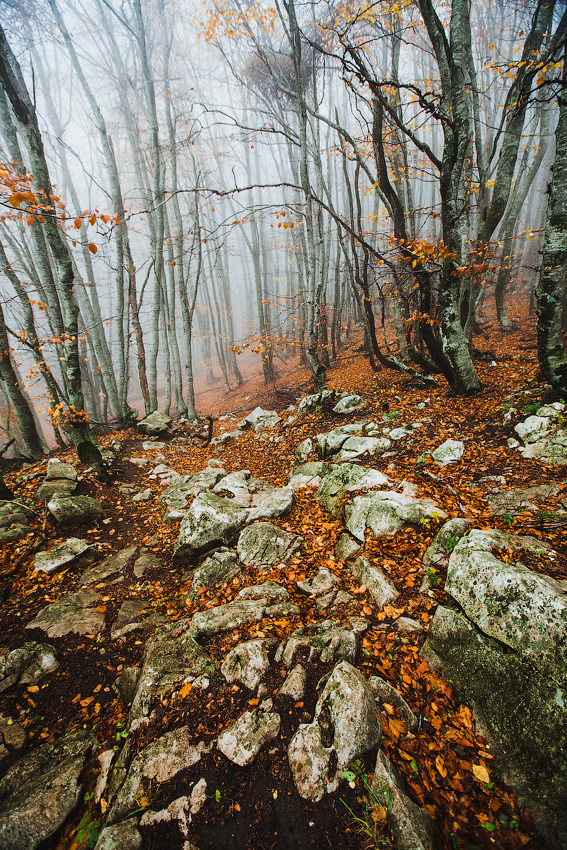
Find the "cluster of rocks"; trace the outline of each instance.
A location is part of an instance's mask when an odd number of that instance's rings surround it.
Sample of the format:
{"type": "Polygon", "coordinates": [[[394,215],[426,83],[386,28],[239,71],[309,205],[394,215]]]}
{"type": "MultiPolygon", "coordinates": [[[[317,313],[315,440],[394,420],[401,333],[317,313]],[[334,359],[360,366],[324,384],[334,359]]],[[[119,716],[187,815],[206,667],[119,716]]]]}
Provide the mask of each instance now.
{"type": "MultiPolygon", "coordinates": [[[[523,422],[519,422],[514,429],[520,440],[511,437],[508,441],[509,448],[517,448],[525,458],[531,458],[553,466],[562,466],[567,464],[567,417],[565,413],[566,404],[559,402],[541,406],[536,414],[528,416],[523,422]]],[[[515,411],[512,407],[505,416],[504,423],[510,422],[515,411]]]]}

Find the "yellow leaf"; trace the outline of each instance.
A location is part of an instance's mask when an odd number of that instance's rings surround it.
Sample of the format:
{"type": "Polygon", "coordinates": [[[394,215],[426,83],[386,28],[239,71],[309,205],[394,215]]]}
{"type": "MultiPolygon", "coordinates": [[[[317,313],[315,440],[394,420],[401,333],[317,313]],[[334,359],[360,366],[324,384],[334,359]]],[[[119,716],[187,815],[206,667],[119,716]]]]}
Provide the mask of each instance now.
{"type": "Polygon", "coordinates": [[[98,250],[96,245],[93,243],[89,243],[88,246],[90,252],[94,255],[96,255],[98,250]]]}
{"type": "Polygon", "coordinates": [[[108,805],[106,801],[102,798],[101,797],[100,804],[101,812],[103,815],[106,811],[108,807],[108,805]]]}
{"type": "Polygon", "coordinates": [[[495,46],[495,43],[491,43],[488,47],[489,50],[493,50],[495,46]]]}
{"type": "Polygon", "coordinates": [[[180,690],[179,695],[180,699],[183,699],[188,696],[192,689],[192,684],[190,683],[185,683],[180,690]]]}
{"type": "Polygon", "coordinates": [[[490,779],[489,773],[487,769],[484,765],[478,765],[472,764],[472,771],[475,778],[484,783],[489,783],[490,779]]]}

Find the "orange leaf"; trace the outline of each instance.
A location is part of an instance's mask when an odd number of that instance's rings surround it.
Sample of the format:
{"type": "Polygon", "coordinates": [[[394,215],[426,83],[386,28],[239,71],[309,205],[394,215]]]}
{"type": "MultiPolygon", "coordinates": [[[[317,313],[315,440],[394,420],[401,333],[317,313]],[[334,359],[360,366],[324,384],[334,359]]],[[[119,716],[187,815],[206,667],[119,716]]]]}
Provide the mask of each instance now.
{"type": "Polygon", "coordinates": [[[486,784],[490,782],[490,777],[489,773],[487,769],[483,764],[479,765],[473,764],[472,767],[473,776],[480,781],[486,784]]]}
{"type": "Polygon", "coordinates": [[[81,230],[82,220],[80,217],[76,217],[74,220],[74,226],[77,230],[81,230]]]}
{"type": "Polygon", "coordinates": [[[30,693],[37,693],[39,692],[39,688],[37,685],[27,686],[27,691],[30,693]]]}
{"type": "Polygon", "coordinates": [[[441,754],[439,754],[435,761],[436,768],[444,779],[447,775],[447,770],[444,764],[441,754]]]}
{"type": "Polygon", "coordinates": [[[96,221],[96,214],[92,213],[89,217],[89,223],[92,225],[94,225],[96,221]]]}
{"type": "Polygon", "coordinates": [[[96,255],[98,250],[96,245],[92,242],[88,244],[89,251],[94,255],[96,255]]]}
{"type": "Polygon", "coordinates": [[[190,683],[185,683],[180,690],[179,695],[180,699],[183,699],[188,696],[192,689],[192,684],[190,683]]]}

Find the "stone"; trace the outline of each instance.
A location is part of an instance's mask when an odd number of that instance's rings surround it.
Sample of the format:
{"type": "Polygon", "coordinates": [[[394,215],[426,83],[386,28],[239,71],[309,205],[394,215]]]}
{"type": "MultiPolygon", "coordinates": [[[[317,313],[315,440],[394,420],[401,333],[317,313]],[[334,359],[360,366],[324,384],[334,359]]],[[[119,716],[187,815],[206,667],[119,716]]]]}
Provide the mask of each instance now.
{"type": "Polygon", "coordinates": [[[162,567],[162,562],[153,552],[142,549],[140,555],[134,563],[133,572],[135,577],[140,578],[147,569],[157,569],[162,567]]]}
{"type": "Polygon", "coordinates": [[[57,524],[64,528],[66,528],[95,523],[105,515],[100,501],[91,497],[83,496],[55,496],[47,504],[48,509],[54,518],[57,524]]]}
{"type": "Polygon", "coordinates": [[[446,567],[451,553],[459,541],[471,526],[471,521],[465,518],[457,517],[447,521],[435,535],[432,542],[424,554],[423,559],[423,564],[424,568],[441,566],[446,567]]]}
{"type": "Polygon", "coordinates": [[[47,472],[45,480],[48,481],[56,479],[67,479],[72,481],[76,481],[78,476],[77,470],[70,464],[63,462],[56,458],[53,458],[48,460],[47,472]]]}
{"type": "Polygon", "coordinates": [[[389,478],[377,470],[362,467],[350,463],[344,463],[334,468],[329,474],[325,475],[317,492],[317,499],[320,505],[332,515],[341,516],[340,504],[345,501],[346,495],[362,490],[381,487],[390,484],[389,478]]]}
{"type": "Polygon", "coordinates": [[[325,621],[319,625],[314,624],[294,632],[282,641],[278,647],[275,657],[275,662],[281,662],[287,667],[291,666],[298,648],[308,647],[310,651],[309,660],[320,658],[321,662],[326,663],[343,659],[355,664],[359,642],[358,636],[355,632],[336,626],[333,622],[325,621]]]}
{"type": "Polygon", "coordinates": [[[414,619],[402,616],[396,619],[389,627],[398,631],[422,633],[424,630],[421,624],[414,619]]]}
{"type": "Polygon", "coordinates": [[[97,558],[97,552],[84,540],[72,537],[67,539],[64,543],[54,547],[47,551],[37,553],[34,558],[34,571],[40,571],[52,575],[69,568],[82,569],[93,563],[97,558]]]}
{"type": "Polygon", "coordinates": [[[301,442],[297,445],[294,452],[295,456],[299,461],[300,463],[304,463],[307,458],[313,450],[313,444],[311,439],[307,438],[301,442]]]}
{"type": "Polygon", "coordinates": [[[493,516],[515,515],[525,510],[539,510],[539,502],[556,495],[559,491],[558,485],[541,485],[523,489],[519,489],[501,490],[496,493],[488,494],[486,498],[493,516]]]}
{"type": "Polygon", "coordinates": [[[136,818],[131,818],[117,824],[104,827],[101,832],[93,850],[139,850],[142,846],[142,837],[138,828],[138,823],[136,818]]]}
{"type": "Polygon", "coordinates": [[[541,844],[550,850],[567,847],[567,774],[564,756],[567,746],[567,595],[558,583],[521,565],[522,549],[548,556],[550,549],[539,539],[474,529],[458,543],[450,558],[446,586],[448,594],[460,605],[460,610],[439,606],[430,624],[427,640],[421,654],[457,688],[460,698],[472,707],[480,733],[489,740],[496,766],[533,817],[541,844]],[[495,556],[500,548],[514,551],[518,560],[515,564],[503,562],[495,556]]]}
{"type": "Polygon", "coordinates": [[[151,606],[148,602],[143,600],[129,599],[122,603],[117,613],[116,620],[112,623],[111,630],[111,639],[116,639],[125,635],[135,630],[148,627],[159,622],[163,622],[163,618],[161,618],[157,615],[150,616],[140,621],[141,616],[151,610],[151,606]]]}
{"type": "Polygon", "coordinates": [[[312,463],[305,463],[292,469],[289,474],[288,480],[288,484],[294,491],[300,487],[309,486],[319,486],[323,477],[329,472],[329,464],[322,462],[314,462],[312,463]]]}
{"type": "Polygon", "coordinates": [[[192,767],[200,760],[205,747],[204,742],[192,743],[190,731],[186,725],[173,730],[158,738],[145,747],[134,757],[128,770],[127,775],[113,803],[107,813],[106,824],[114,824],[122,820],[139,807],[137,800],[149,791],[150,787],[162,784],[170,780],[183,770],[192,767]]]}
{"type": "Polygon", "coordinates": [[[232,630],[250,622],[256,622],[262,619],[266,611],[266,599],[236,601],[195,613],[191,621],[190,634],[197,640],[203,636],[208,636],[232,630]]]}
{"type": "Polygon", "coordinates": [[[200,675],[213,663],[209,654],[199,646],[189,633],[189,620],[175,622],[157,630],[147,643],[138,681],[136,692],[133,699],[129,717],[129,729],[136,728],[144,718],[148,717],[155,701],[164,697],[168,697],[185,683],[193,682],[200,675]]]}
{"type": "Polygon", "coordinates": [[[62,497],[71,496],[76,489],[77,485],[75,481],[67,479],[56,479],[48,481],[46,479],[40,486],[36,492],[35,497],[35,501],[50,501],[56,497],[62,497]]]}
{"type": "MultiPolygon", "coordinates": [[[[174,469],[162,463],[160,463],[150,471],[148,478],[152,480],[158,480],[159,486],[168,486],[179,477],[179,473],[174,469]]],[[[153,459],[158,461],[158,458],[153,459]]]]}
{"type": "Polygon", "coordinates": [[[365,454],[371,455],[382,454],[388,450],[391,445],[391,441],[387,437],[355,436],[350,436],[342,444],[341,449],[329,458],[334,462],[339,463],[343,461],[348,461],[365,454]]]}
{"type": "Polygon", "coordinates": [[[276,411],[267,411],[258,406],[246,417],[241,422],[238,427],[243,430],[251,427],[255,431],[274,427],[281,420],[276,411]]]}
{"type": "Polygon", "coordinates": [[[37,628],[46,632],[49,637],[61,637],[72,632],[81,635],[96,635],[104,628],[105,622],[104,613],[96,609],[101,600],[99,593],[94,590],[84,589],[64,596],[43,608],[25,628],[37,628]]]}
{"type": "Polygon", "coordinates": [[[347,661],[339,661],[328,679],[316,705],[313,724],[300,724],[288,747],[288,759],[293,779],[300,796],[314,802],[319,801],[325,793],[331,793],[337,789],[341,775],[356,758],[364,758],[376,748],[381,738],[382,726],[375,699],[363,676],[347,661]],[[323,745],[323,734],[332,735],[332,743],[328,746],[323,745]],[[331,754],[333,754],[333,764],[331,767],[331,754]]]}
{"type": "Polygon", "coordinates": [[[279,697],[287,697],[293,700],[298,701],[303,699],[307,682],[307,674],[305,668],[300,664],[296,664],[290,671],[278,692],[279,697]]]}
{"type": "Polygon", "coordinates": [[[100,582],[118,574],[123,574],[130,560],[136,553],[138,549],[137,544],[133,544],[118,552],[108,556],[99,564],[84,572],[81,577],[81,585],[85,586],[93,582],[100,582]]]}
{"type": "Polygon", "coordinates": [[[32,528],[26,525],[16,524],[12,528],[0,530],[0,545],[16,542],[22,539],[34,531],[32,528]]]}
{"type": "Polygon", "coordinates": [[[204,491],[196,497],[188,510],[181,523],[179,535],[174,547],[174,563],[192,562],[197,556],[210,550],[230,543],[244,524],[247,518],[247,510],[232,504],[231,500],[204,491]]]}
{"type": "Polygon", "coordinates": [[[26,733],[24,728],[17,722],[15,722],[10,718],[0,715],[0,760],[4,759],[16,750],[21,748],[26,741],[26,733]]]}
{"type": "Polygon", "coordinates": [[[405,792],[405,788],[400,777],[389,760],[383,753],[378,752],[371,788],[372,794],[371,808],[380,805],[386,810],[386,820],[393,834],[395,847],[399,850],[442,850],[443,843],[434,821],[429,814],[414,803],[405,792]]]}
{"type": "Polygon", "coordinates": [[[256,522],[243,530],[239,537],[237,545],[237,552],[240,559],[245,564],[254,566],[273,565],[287,562],[303,543],[303,538],[267,522],[256,522]]]}
{"type": "Polygon", "coordinates": [[[252,497],[248,485],[251,473],[247,470],[241,470],[229,474],[223,477],[215,486],[212,491],[217,495],[227,497],[236,505],[246,508],[250,506],[252,497]]]}
{"type": "Polygon", "coordinates": [[[87,754],[96,743],[96,739],[88,732],[81,730],[40,746],[12,765],[0,782],[0,846],[12,850],[34,850],[44,841],[55,833],[79,803],[82,792],[81,776],[87,754]]]}
{"type": "Polygon", "coordinates": [[[172,419],[165,414],[158,411],[155,411],[137,423],[136,427],[139,433],[157,436],[169,430],[172,424],[172,419]]]}
{"type": "Polygon", "coordinates": [[[235,553],[226,548],[221,548],[208,557],[199,568],[194,571],[192,585],[187,599],[188,601],[193,599],[201,587],[210,587],[216,585],[220,585],[241,573],[241,566],[235,553]]]}
{"type": "Polygon", "coordinates": [[[395,587],[384,574],[376,565],[370,563],[366,557],[359,557],[353,564],[349,565],[352,573],[359,580],[361,584],[365,585],[373,597],[375,602],[379,609],[381,609],[395,601],[398,597],[399,593],[395,587]]]}
{"type": "Polygon", "coordinates": [[[24,526],[26,526],[33,515],[33,511],[20,504],[15,505],[10,502],[0,502],[0,530],[10,526],[14,523],[18,523],[24,526]]]}
{"type": "Polygon", "coordinates": [[[406,487],[402,493],[394,491],[378,492],[363,496],[354,497],[352,504],[345,505],[346,526],[353,536],[363,544],[367,527],[371,530],[375,538],[392,535],[405,526],[418,526],[421,521],[427,519],[444,519],[448,516],[431,499],[420,499],[415,497],[411,488],[406,487]]]}
{"type": "Polygon", "coordinates": [[[262,584],[251,586],[242,589],[237,595],[236,600],[257,599],[263,598],[270,599],[279,599],[285,601],[289,599],[289,594],[286,588],[275,582],[268,581],[262,584]]]}
{"type": "Polygon", "coordinates": [[[436,465],[442,467],[460,461],[464,453],[464,444],[460,441],[448,439],[432,452],[431,455],[436,465]]]}
{"type": "Polygon", "coordinates": [[[144,451],[158,450],[159,451],[163,449],[167,446],[167,443],[153,439],[155,440],[145,441],[141,444],[144,451]]]}
{"type": "Polygon", "coordinates": [[[128,667],[123,669],[120,675],[116,680],[113,686],[125,704],[130,705],[133,701],[136,692],[141,671],[140,667],[128,667]]]}
{"type": "Polygon", "coordinates": [[[321,568],[316,575],[304,581],[297,582],[297,588],[308,595],[319,596],[327,593],[336,587],[340,581],[336,574],[325,568],[321,568]]]}
{"type": "Polygon", "coordinates": [[[293,506],[294,502],[294,491],[292,487],[288,486],[273,489],[262,498],[258,503],[250,509],[247,520],[247,524],[262,519],[270,519],[282,516],[289,512],[293,506]]]}
{"type": "Polygon", "coordinates": [[[335,596],[335,591],[331,591],[327,593],[320,596],[316,597],[316,607],[318,612],[322,613],[326,611],[330,608],[333,603],[335,596]]]}
{"type": "Polygon", "coordinates": [[[218,748],[230,761],[242,767],[251,763],[256,757],[263,746],[278,736],[281,722],[280,715],[272,711],[273,706],[271,700],[266,700],[253,712],[244,712],[232,726],[222,732],[217,741],[218,748]]]}
{"type": "Polygon", "coordinates": [[[402,696],[391,684],[381,677],[375,676],[371,676],[368,681],[368,685],[375,697],[381,702],[392,704],[397,707],[401,718],[410,732],[415,732],[418,726],[418,719],[402,696]]]}
{"type": "Polygon", "coordinates": [[[35,685],[46,675],[56,670],[59,666],[57,651],[50,645],[34,641],[27,642],[21,647],[0,655],[0,693],[15,684],[35,685]]]}
{"type": "Polygon", "coordinates": [[[366,406],[366,402],[358,395],[354,394],[345,396],[333,407],[333,412],[339,414],[347,414],[362,409],[366,406]]]}
{"type": "Polygon", "coordinates": [[[132,500],[134,503],[147,502],[153,498],[154,494],[154,489],[148,488],[144,490],[135,494],[132,500]]]}
{"type": "Polygon", "coordinates": [[[335,547],[335,555],[338,559],[347,560],[354,556],[361,548],[360,543],[356,542],[348,533],[342,533],[335,547]]]}
{"type": "Polygon", "coordinates": [[[388,432],[388,436],[390,440],[397,441],[401,440],[413,433],[413,428],[409,428],[405,426],[401,426],[394,429],[388,432]]]}
{"type": "Polygon", "coordinates": [[[259,639],[254,639],[239,644],[228,653],[221,667],[221,672],[228,683],[239,682],[250,690],[255,690],[269,668],[268,648],[274,644],[273,640],[259,639]]]}

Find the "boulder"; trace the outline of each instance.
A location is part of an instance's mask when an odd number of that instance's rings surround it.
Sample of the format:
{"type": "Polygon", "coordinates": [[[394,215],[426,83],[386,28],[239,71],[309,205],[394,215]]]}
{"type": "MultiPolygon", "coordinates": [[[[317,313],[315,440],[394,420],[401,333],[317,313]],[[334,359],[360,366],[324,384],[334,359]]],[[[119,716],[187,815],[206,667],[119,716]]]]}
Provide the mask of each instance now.
{"type": "Polygon", "coordinates": [[[40,746],[11,766],[0,782],[0,846],[12,850],[33,850],[56,832],[79,803],[82,792],[81,776],[87,755],[97,741],[89,732],[81,730],[40,746]]]}
{"type": "Polygon", "coordinates": [[[465,518],[457,517],[447,521],[435,535],[430,545],[424,554],[422,561],[425,568],[441,566],[447,566],[450,555],[453,550],[459,541],[470,527],[471,521],[465,518]]]}
{"type": "Polygon", "coordinates": [[[0,546],[20,540],[27,536],[29,534],[33,532],[33,529],[27,525],[16,524],[11,528],[0,530],[0,546]]]}
{"type": "Polygon", "coordinates": [[[288,747],[288,758],[293,779],[299,794],[306,799],[316,802],[321,799],[324,793],[331,793],[337,789],[342,772],[357,758],[364,758],[376,748],[381,738],[382,726],[379,713],[374,696],[360,672],[346,661],[340,661],[333,670],[316,705],[313,724],[301,724],[288,747]],[[329,736],[332,742],[329,747],[323,744],[324,736],[329,736]],[[331,753],[334,757],[331,764],[331,753]]]}
{"type": "Polygon", "coordinates": [[[304,581],[298,581],[297,586],[302,592],[312,596],[318,596],[325,594],[334,589],[338,585],[340,581],[337,575],[331,571],[325,568],[321,568],[316,575],[304,581]]]}
{"type": "Polygon", "coordinates": [[[36,492],[35,497],[35,501],[49,501],[56,497],[62,497],[71,496],[76,489],[77,484],[74,480],[64,479],[56,479],[52,480],[44,480],[36,492]]]}
{"type": "Polygon", "coordinates": [[[133,573],[135,577],[140,578],[147,569],[157,569],[162,567],[162,563],[156,554],[143,548],[139,557],[134,561],[133,573]]]}
{"type": "Polygon", "coordinates": [[[303,543],[303,538],[267,522],[257,522],[245,528],[240,534],[237,545],[238,556],[243,563],[254,566],[267,565],[273,565],[287,562],[303,543]]]}
{"type": "Polygon", "coordinates": [[[233,503],[241,507],[246,508],[250,506],[252,498],[248,484],[250,477],[250,472],[247,470],[241,470],[229,474],[220,479],[213,489],[212,493],[230,498],[233,503]]]}
{"type": "Polygon", "coordinates": [[[333,408],[333,412],[339,414],[347,414],[361,409],[366,407],[366,402],[358,395],[354,394],[345,396],[339,400],[339,401],[333,408]]]}
{"type": "Polygon", "coordinates": [[[347,560],[354,556],[359,551],[361,547],[360,543],[354,541],[350,535],[346,533],[342,533],[335,547],[335,555],[338,559],[347,560]]]}
{"type": "Polygon", "coordinates": [[[295,456],[299,461],[300,463],[304,463],[306,459],[313,450],[313,443],[309,437],[301,442],[297,445],[294,452],[295,456]]]}
{"type": "Polygon", "coordinates": [[[157,436],[169,430],[172,424],[172,419],[165,414],[158,411],[155,411],[137,423],[136,427],[139,433],[145,434],[150,436],[153,435],[157,436]]]}
{"type": "Polygon", "coordinates": [[[21,647],[0,655],[0,693],[15,684],[35,685],[46,675],[56,670],[59,666],[57,651],[52,646],[34,641],[27,642],[21,647]]]}
{"type": "Polygon", "coordinates": [[[317,500],[322,507],[334,516],[340,514],[340,506],[349,494],[363,490],[382,487],[390,484],[388,477],[379,471],[348,463],[344,463],[333,469],[330,473],[325,475],[317,492],[317,500]]]}
{"type": "Polygon", "coordinates": [[[321,662],[326,663],[338,660],[345,660],[355,664],[359,643],[357,633],[337,626],[328,620],[320,624],[314,624],[294,632],[282,641],[278,647],[275,657],[275,662],[281,662],[287,667],[291,666],[298,648],[308,647],[310,651],[309,660],[320,658],[321,662]]]}
{"type": "Polygon", "coordinates": [[[191,740],[192,736],[187,726],[182,726],[167,733],[146,746],[134,757],[128,770],[126,778],[107,813],[106,824],[114,824],[129,816],[134,810],[140,808],[137,799],[149,792],[150,787],[162,784],[170,780],[183,770],[191,767],[199,761],[205,748],[203,741],[193,745],[191,740]]]}
{"type": "Polygon", "coordinates": [[[460,441],[448,439],[430,454],[436,464],[441,467],[460,461],[464,453],[464,444],[460,441]]]}
{"type": "Polygon", "coordinates": [[[287,676],[278,692],[279,697],[286,697],[296,701],[303,699],[305,692],[307,681],[307,673],[305,669],[301,664],[297,664],[290,671],[287,676]]]}
{"type": "Polygon", "coordinates": [[[388,450],[391,446],[391,441],[385,437],[361,436],[350,436],[342,444],[341,449],[329,458],[334,462],[339,463],[344,461],[348,461],[366,454],[371,455],[382,454],[388,450]]]}
{"type": "Polygon", "coordinates": [[[100,582],[119,574],[123,574],[130,560],[136,553],[138,549],[137,544],[133,544],[118,552],[108,556],[99,564],[84,572],[81,577],[81,581],[82,587],[93,582],[100,582]]]}
{"type": "Polygon", "coordinates": [[[393,834],[395,847],[399,850],[442,850],[443,842],[434,821],[429,814],[414,803],[406,793],[404,784],[390,761],[383,753],[378,752],[371,788],[371,808],[381,807],[386,810],[386,820],[393,834]]]}
{"type": "Polygon", "coordinates": [[[47,472],[45,480],[48,481],[58,479],[67,479],[73,481],[77,481],[78,473],[73,465],[63,462],[56,458],[53,458],[48,461],[47,472]]]}
{"type": "Polygon", "coordinates": [[[18,504],[16,505],[10,502],[0,502],[0,529],[8,528],[14,523],[18,523],[26,527],[34,512],[23,505],[18,504]]]}
{"type": "Polygon", "coordinates": [[[177,541],[174,547],[174,563],[191,562],[199,555],[211,549],[229,544],[244,524],[247,517],[246,510],[234,504],[230,500],[207,492],[199,494],[194,500],[182,521],[177,541]]]}
{"type": "Polygon", "coordinates": [[[190,633],[196,641],[202,636],[208,636],[232,630],[250,622],[256,622],[262,619],[266,611],[266,599],[236,601],[195,613],[191,621],[190,633]]]}
{"type": "Polygon", "coordinates": [[[104,827],[99,836],[94,848],[94,850],[139,850],[142,846],[142,836],[138,829],[138,823],[136,818],[131,818],[117,824],[104,827]]]}
{"type": "Polygon", "coordinates": [[[401,695],[391,684],[381,677],[375,676],[371,676],[368,681],[368,685],[377,700],[397,707],[401,718],[410,732],[415,732],[418,726],[418,719],[410,707],[401,695]]]}
{"type": "Polygon", "coordinates": [[[288,591],[281,585],[275,582],[268,581],[259,585],[248,586],[242,589],[237,595],[237,600],[256,599],[264,598],[269,599],[278,599],[283,601],[287,601],[289,597],[288,591]]]}
{"type": "Polygon", "coordinates": [[[313,462],[311,463],[305,463],[292,469],[289,474],[288,480],[288,484],[294,491],[300,487],[309,486],[319,486],[323,477],[329,472],[329,464],[322,462],[313,462]]]}
{"type": "Polygon", "coordinates": [[[240,766],[245,766],[251,763],[265,744],[277,737],[280,728],[281,720],[280,715],[272,711],[273,705],[271,700],[264,700],[254,712],[244,712],[234,724],[222,732],[217,741],[218,748],[229,760],[240,766]]]}
{"type": "Polygon", "coordinates": [[[540,408],[537,415],[528,417],[524,422],[516,425],[515,430],[525,446],[516,445],[525,458],[532,458],[550,465],[559,466],[567,464],[567,429],[565,425],[565,404],[558,402],[551,404],[545,405],[540,408]]]}
{"type": "Polygon", "coordinates": [[[405,526],[418,526],[422,520],[446,518],[446,514],[431,499],[420,499],[414,496],[411,487],[406,487],[401,494],[393,490],[355,497],[351,505],[345,505],[346,527],[356,539],[363,543],[365,538],[365,532],[367,528],[371,530],[375,538],[392,535],[405,526]]]}
{"type": "Polygon", "coordinates": [[[0,761],[9,756],[24,745],[26,741],[26,734],[25,730],[20,723],[16,722],[11,718],[0,715],[0,761]]]}
{"type": "Polygon", "coordinates": [[[438,607],[430,624],[428,638],[422,650],[424,657],[458,688],[461,698],[472,705],[481,732],[491,743],[497,766],[532,816],[543,844],[550,850],[559,850],[567,845],[567,769],[564,756],[567,746],[567,596],[559,584],[541,574],[532,572],[521,564],[522,549],[547,555],[550,548],[536,538],[525,538],[494,531],[473,530],[457,544],[449,561],[446,589],[460,609],[438,607]],[[516,551],[518,560],[515,564],[503,562],[496,557],[499,548],[516,551]]]}
{"type": "Polygon", "coordinates": [[[226,548],[221,548],[207,558],[199,568],[194,572],[192,584],[188,597],[188,601],[194,598],[198,591],[202,587],[210,587],[216,585],[220,585],[241,573],[241,566],[235,553],[226,548]]]}
{"type": "Polygon", "coordinates": [[[46,632],[49,637],[61,637],[72,632],[81,635],[96,635],[104,628],[105,622],[104,611],[100,611],[96,607],[100,605],[101,598],[98,592],[94,590],[84,589],[64,596],[43,608],[25,628],[38,628],[46,632]]]}
{"type": "Polygon", "coordinates": [[[192,498],[202,492],[212,489],[226,474],[225,470],[208,466],[203,470],[197,473],[177,476],[167,488],[162,492],[160,499],[169,510],[166,514],[172,511],[183,513],[187,510],[189,502],[192,498]]]}
{"type": "Polygon", "coordinates": [[[271,411],[265,410],[258,406],[246,417],[240,422],[238,427],[243,430],[251,428],[255,431],[274,427],[281,420],[276,411],[271,411]]]}
{"type": "Polygon", "coordinates": [[[359,579],[360,583],[366,586],[369,591],[372,595],[377,606],[381,609],[395,601],[400,594],[395,587],[375,564],[371,564],[366,557],[359,557],[353,564],[349,565],[351,571],[355,577],[359,579]]]}
{"type": "Polygon", "coordinates": [[[264,494],[257,494],[263,496],[260,498],[256,498],[257,504],[250,508],[247,521],[249,523],[262,519],[270,519],[277,518],[284,515],[290,511],[294,503],[294,492],[293,488],[289,486],[278,488],[273,488],[268,492],[264,494]]]}
{"type": "Polygon", "coordinates": [[[57,524],[64,528],[74,527],[87,524],[91,524],[99,520],[105,515],[101,504],[98,500],[91,497],[83,496],[56,496],[47,503],[48,509],[54,518],[57,524]]]}
{"type": "Polygon", "coordinates": [[[148,488],[135,494],[132,499],[133,503],[138,503],[151,501],[154,495],[154,489],[148,488]]]}
{"type": "Polygon", "coordinates": [[[256,639],[240,643],[228,653],[221,667],[221,672],[228,683],[239,682],[250,690],[255,690],[269,668],[268,648],[274,644],[274,640],[256,639]]]}
{"type": "Polygon", "coordinates": [[[64,543],[54,547],[47,551],[36,553],[34,560],[34,571],[40,571],[49,574],[55,574],[69,568],[82,569],[93,563],[97,557],[96,551],[84,540],[72,537],[64,543]]]}
{"type": "Polygon", "coordinates": [[[539,510],[539,502],[556,495],[559,491],[558,485],[541,485],[523,489],[518,489],[500,490],[495,493],[488,494],[486,498],[493,516],[515,515],[523,511],[539,510]]]}

